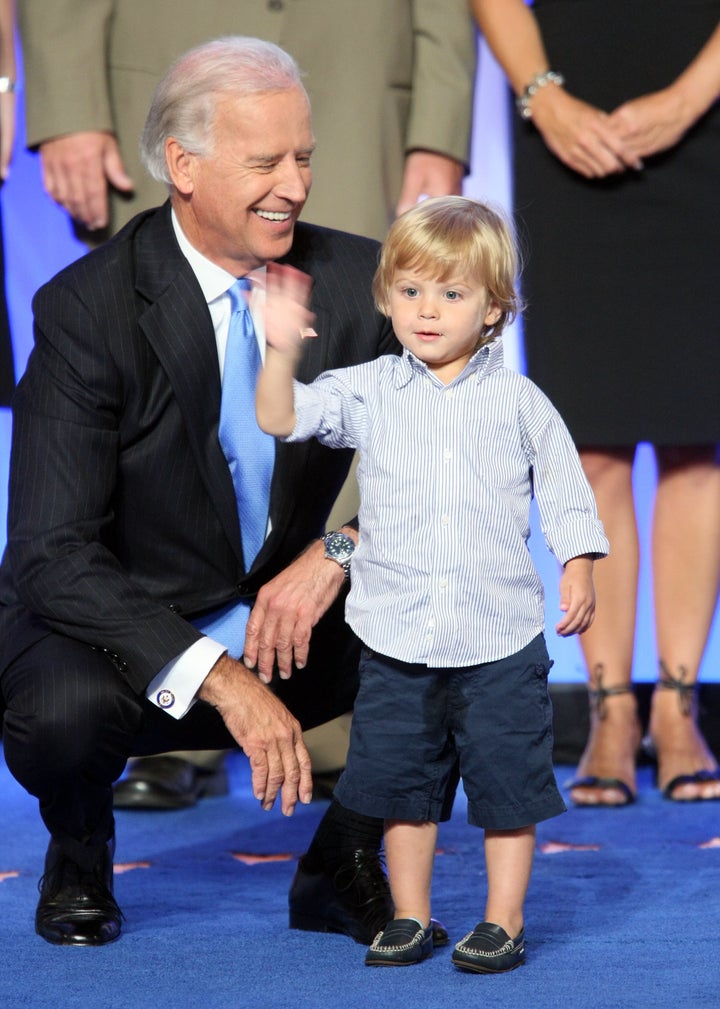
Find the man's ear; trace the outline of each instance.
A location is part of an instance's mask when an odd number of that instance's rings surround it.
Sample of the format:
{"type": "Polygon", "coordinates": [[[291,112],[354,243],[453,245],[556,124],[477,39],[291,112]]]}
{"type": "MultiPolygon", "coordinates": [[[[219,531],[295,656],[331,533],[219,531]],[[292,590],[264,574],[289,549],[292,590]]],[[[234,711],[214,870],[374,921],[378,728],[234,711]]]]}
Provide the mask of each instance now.
{"type": "Polygon", "coordinates": [[[190,195],[194,188],[194,156],[188,153],[174,137],[167,137],[165,144],[165,157],[169,175],[174,188],[183,195],[190,195]]]}

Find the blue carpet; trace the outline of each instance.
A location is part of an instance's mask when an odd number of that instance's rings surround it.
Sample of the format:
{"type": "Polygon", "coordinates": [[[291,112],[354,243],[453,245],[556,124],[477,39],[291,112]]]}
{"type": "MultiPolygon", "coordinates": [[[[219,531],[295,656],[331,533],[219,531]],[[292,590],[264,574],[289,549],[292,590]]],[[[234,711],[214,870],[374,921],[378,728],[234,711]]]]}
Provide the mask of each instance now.
{"type": "MultiPolygon", "coordinates": [[[[46,944],[33,933],[33,917],[46,840],[34,803],[9,776],[0,753],[0,798],[5,820],[0,852],[0,1004],[6,1009],[141,1009],[336,1009],[439,1009],[480,1005],[501,1009],[618,1009],[626,1007],[715,1009],[720,1003],[717,951],[720,938],[720,803],[685,806],[664,801],[653,788],[649,770],[640,772],[641,799],[631,808],[605,811],[574,810],[539,827],[538,850],[527,908],[528,960],[522,968],[503,976],[467,975],[452,968],[448,947],[414,968],[366,969],[363,948],[345,937],[287,930],[287,893],[298,855],[306,848],[325,807],[321,802],[302,809],[291,819],[260,811],[250,793],[246,761],[239,753],[229,759],[231,794],[178,813],[118,813],[116,896],[127,918],[121,941],[101,949],[57,949],[46,944]]],[[[434,914],[444,922],[455,942],[483,916],[484,872],[480,831],[466,825],[464,796],[459,796],[452,821],[442,827],[434,881],[434,914]]],[[[558,767],[558,779],[563,784],[571,770],[558,767]]]]}

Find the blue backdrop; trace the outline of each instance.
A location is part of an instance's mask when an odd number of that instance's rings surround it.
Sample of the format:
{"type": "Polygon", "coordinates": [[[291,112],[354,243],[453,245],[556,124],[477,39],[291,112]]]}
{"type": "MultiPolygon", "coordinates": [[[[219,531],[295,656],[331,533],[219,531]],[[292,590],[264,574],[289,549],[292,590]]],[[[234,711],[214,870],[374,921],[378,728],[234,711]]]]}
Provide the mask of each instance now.
{"type": "MultiPolygon", "coordinates": [[[[59,269],[86,251],[73,235],[65,213],[55,206],[42,190],[39,160],[24,150],[24,127],[20,120],[11,174],[1,193],[6,257],[6,283],[12,328],[17,375],[21,375],[33,342],[30,304],[33,292],[59,269]]],[[[502,73],[481,42],[477,86],[471,174],[466,181],[466,194],[510,208],[511,199],[509,179],[507,94],[502,73]]],[[[531,543],[534,560],[544,579],[547,601],[548,647],[556,663],[551,675],[555,682],[584,680],[584,667],[577,639],[558,639],[552,630],[558,619],[558,575],[555,560],[547,553],[536,520],[531,543]]],[[[646,565],[642,572],[634,676],[637,681],[655,680],[656,662],[652,626],[652,602],[646,565]]],[[[649,556],[649,530],[652,496],[655,476],[651,449],[641,446],[635,477],[643,556],[649,556]]],[[[0,549],[4,546],[7,503],[6,491],[11,423],[9,410],[0,409],[0,549]]],[[[702,670],[703,679],[720,681],[720,621],[716,620],[702,670]]],[[[522,370],[521,331],[518,323],[505,336],[507,364],[522,370]]]]}

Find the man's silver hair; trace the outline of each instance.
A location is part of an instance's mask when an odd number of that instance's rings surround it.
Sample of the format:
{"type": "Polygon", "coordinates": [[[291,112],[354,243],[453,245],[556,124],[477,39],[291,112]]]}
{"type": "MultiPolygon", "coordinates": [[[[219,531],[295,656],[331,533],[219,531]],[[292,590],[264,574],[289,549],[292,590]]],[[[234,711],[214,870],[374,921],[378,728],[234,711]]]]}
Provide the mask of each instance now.
{"type": "Polygon", "coordinates": [[[187,151],[202,156],[212,155],[213,149],[213,128],[218,99],[225,97],[243,97],[265,92],[283,91],[303,86],[299,67],[291,56],[274,44],[251,37],[230,36],[211,41],[188,51],[173,64],[155,89],[141,139],[140,149],[143,162],[153,178],[169,185],[170,181],[165,155],[165,142],[171,136],[187,151]]]}

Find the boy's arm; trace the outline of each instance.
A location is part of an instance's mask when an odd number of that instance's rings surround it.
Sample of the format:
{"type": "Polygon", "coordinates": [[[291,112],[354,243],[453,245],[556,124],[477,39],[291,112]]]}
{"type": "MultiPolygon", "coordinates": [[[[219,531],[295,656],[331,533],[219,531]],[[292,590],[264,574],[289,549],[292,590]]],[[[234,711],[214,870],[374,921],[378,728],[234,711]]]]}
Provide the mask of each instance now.
{"type": "Polygon", "coordinates": [[[266,353],[264,366],[258,378],[256,389],[256,414],[258,423],[263,431],[277,437],[288,437],[295,427],[293,379],[301,351],[302,340],[315,334],[311,327],[314,317],[308,307],[311,290],[311,278],[292,267],[270,264],[267,271],[265,314],[266,353]]]}
{"type": "Polygon", "coordinates": [[[276,437],[288,437],[295,427],[295,417],[293,387],[293,380],[297,358],[297,354],[280,352],[268,344],[266,348],[266,354],[264,366],[259,374],[256,389],[256,413],[258,424],[263,431],[276,437]]]}
{"type": "Polygon", "coordinates": [[[556,632],[563,637],[586,631],[593,622],[595,610],[595,593],[593,579],[593,555],[582,555],[566,561],[560,580],[560,610],[566,614],[555,627],[556,632]]]}

